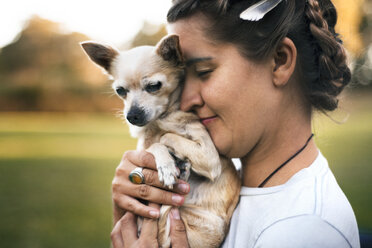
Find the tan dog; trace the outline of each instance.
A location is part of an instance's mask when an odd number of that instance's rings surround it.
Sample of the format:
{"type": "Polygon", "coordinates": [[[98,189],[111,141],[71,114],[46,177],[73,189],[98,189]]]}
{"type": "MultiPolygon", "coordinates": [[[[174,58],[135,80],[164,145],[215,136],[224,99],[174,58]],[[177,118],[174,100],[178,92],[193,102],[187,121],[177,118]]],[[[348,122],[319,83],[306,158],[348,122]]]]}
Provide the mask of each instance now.
{"type": "MultiPolygon", "coordinates": [[[[155,47],[149,46],[138,47],[124,52],[120,52],[111,47],[92,42],[85,42],[81,44],[85,51],[94,62],[105,69],[114,79],[113,88],[124,101],[124,114],[129,125],[131,134],[139,139],[137,149],[145,149],[154,155],[160,181],[171,188],[178,176],[188,181],[191,189],[185,200],[184,205],[179,208],[181,218],[184,222],[190,247],[197,248],[219,247],[227,233],[231,216],[238,201],[240,186],[240,180],[234,167],[230,160],[220,157],[207,131],[195,114],[179,111],[179,105],[185,66],[179,45],[178,35],[164,37],[155,47]],[[184,163],[178,163],[181,159],[184,163]]],[[[170,247],[170,224],[167,216],[172,207],[163,205],[160,211],[158,242],[160,247],[170,247]]]]}

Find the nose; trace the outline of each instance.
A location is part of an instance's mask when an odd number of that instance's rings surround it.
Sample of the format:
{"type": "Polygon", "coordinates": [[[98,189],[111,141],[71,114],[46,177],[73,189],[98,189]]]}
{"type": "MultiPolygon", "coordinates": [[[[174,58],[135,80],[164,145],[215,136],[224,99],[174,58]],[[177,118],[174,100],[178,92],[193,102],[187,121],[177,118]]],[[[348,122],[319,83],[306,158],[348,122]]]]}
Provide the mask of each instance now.
{"type": "Polygon", "coordinates": [[[201,94],[200,84],[190,79],[186,79],[181,97],[181,103],[180,107],[182,111],[190,111],[194,110],[199,107],[200,107],[204,104],[203,101],[201,94]]]}
{"type": "Polygon", "coordinates": [[[146,120],[146,116],[144,110],[137,106],[132,106],[126,117],[129,122],[134,125],[139,126],[143,126],[147,124],[146,120]]]}

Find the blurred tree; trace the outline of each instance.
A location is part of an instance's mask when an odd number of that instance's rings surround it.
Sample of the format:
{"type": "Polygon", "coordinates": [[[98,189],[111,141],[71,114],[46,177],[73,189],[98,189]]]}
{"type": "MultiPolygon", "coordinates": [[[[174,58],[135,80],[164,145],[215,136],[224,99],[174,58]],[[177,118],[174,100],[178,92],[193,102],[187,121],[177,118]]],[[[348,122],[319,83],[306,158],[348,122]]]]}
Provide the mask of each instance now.
{"type": "Polygon", "coordinates": [[[368,86],[372,88],[372,0],[332,0],[337,8],[339,17],[336,29],[341,35],[350,56],[351,67],[353,71],[352,87],[364,86],[368,86]]]}
{"type": "Polygon", "coordinates": [[[153,46],[163,37],[167,34],[166,28],[165,25],[154,25],[145,21],[142,27],[137,34],[136,34],[131,43],[131,47],[133,47],[145,45],[149,45],[153,46]]]}
{"type": "Polygon", "coordinates": [[[80,47],[79,42],[90,39],[86,36],[79,33],[68,33],[57,23],[35,16],[33,16],[14,42],[3,48],[0,53],[0,110],[79,110],[102,109],[106,108],[107,97],[102,94],[102,87],[107,87],[102,82],[108,82],[106,78],[97,67],[93,65],[85,55],[80,47]]]}
{"type": "Polygon", "coordinates": [[[358,85],[367,86],[372,89],[372,1],[369,0],[364,2],[362,14],[362,21],[360,27],[360,33],[362,37],[363,43],[365,44],[365,48],[362,51],[361,55],[356,59],[354,69],[353,78],[354,84],[358,85]]]}
{"type": "Polygon", "coordinates": [[[362,12],[363,4],[366,0],[352,0],[354,1],[346,0],[332,0],[336,7],[338,14],[338,22],[336,26],[336,30],[341,34],[344,41],[346,47],[350,53],[354,56],[358,56],[363,50],[364,46],[359,32],[359,27],[362,21],[362,17],[361,12],[362,12]]]}
{"type": "Polygon", "coordinates": [[[65,33],[61,28],[59,24],[34,16],[28,23],[15,42],[3,48],[0,55],[0,73],[7,76],[1,80],[0,84],[25,85],[43,85],[53,87],[63,87],[66,85],[75,85],[78,83],[99,84],[105,78],[99,73],[90,71],[88,75],[86,68],[92,68],[79,46],[79,42],[90,39],[86,36],[79,33],[65,33]],[[94,77],[90,76],[93,72],[94,77]]]}

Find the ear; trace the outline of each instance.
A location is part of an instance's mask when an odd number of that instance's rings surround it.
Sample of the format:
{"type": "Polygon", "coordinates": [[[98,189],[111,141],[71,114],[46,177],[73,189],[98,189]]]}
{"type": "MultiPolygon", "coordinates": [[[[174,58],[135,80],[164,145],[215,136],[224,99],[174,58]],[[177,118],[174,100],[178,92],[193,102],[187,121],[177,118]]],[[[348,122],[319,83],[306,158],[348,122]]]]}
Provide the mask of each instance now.
{"type": "Polygon", "coordinates": [[[276,87],[280,87],[286,85],[290,78],[294,72],[297,58],[297,50],[292,40],[286,37],[278,46],[274,53],[273,64],[273,82],[276,87]]]}
{"type": "Polygon", "coordinates": [[[181,50],[179,41],[179,37],[176,35],[171,35],[164,37],[156,46],[156,53],[161,56],[164,60],[174,63],[176,65],[182,64],[183,62],[183,58],[181,50]]]}
{"type": "Polygon", "coordinates": [[[109,73],[110,73],[111,67],[113,61],[119,54],[119,52],[115,49],[109,46],[94,42],[91,41],[81,42],[80,44],[86,53],[93,62],[102,67],[109,73]]]}

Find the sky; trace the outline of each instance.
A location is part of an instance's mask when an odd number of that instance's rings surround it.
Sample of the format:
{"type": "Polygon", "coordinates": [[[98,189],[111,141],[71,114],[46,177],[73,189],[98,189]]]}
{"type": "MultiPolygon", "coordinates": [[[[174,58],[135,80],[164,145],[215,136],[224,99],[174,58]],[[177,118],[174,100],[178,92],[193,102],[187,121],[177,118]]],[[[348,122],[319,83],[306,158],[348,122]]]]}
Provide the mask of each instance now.
{"type": "Polygon", "coordinates": [[[72,31],[84,33],[95,40],[111,43],[115,45],[120,45],[132,38],[142,26],[143,21],[146,20],[154,24],[166,23],[166,14],[171,4],[171,0],[2,0],[0,4],[0,48],[14,40],[17,35],[22,29],[30,17],[34,15],[60,23],[67,32],[72,31]]]}

